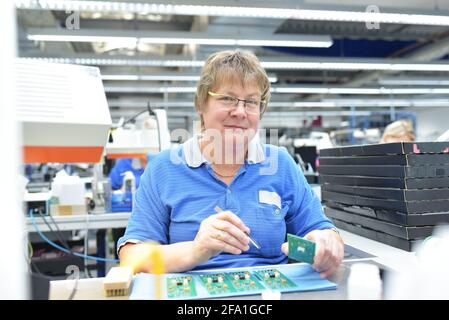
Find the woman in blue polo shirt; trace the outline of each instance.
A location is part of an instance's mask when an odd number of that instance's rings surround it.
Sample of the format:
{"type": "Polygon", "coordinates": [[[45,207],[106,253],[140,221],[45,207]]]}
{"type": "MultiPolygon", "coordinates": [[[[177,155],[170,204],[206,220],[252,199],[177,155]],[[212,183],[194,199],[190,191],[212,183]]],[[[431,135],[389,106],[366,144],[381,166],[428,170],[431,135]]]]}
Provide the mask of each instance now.
{"type": "MultiPolygon", "coordinates": [[[[202,132],[188,140],[177,148],[160,153],[143,174],[125,235],[118,242],[120,260],[127,260],[134,254],[140,254],[140,244],[149,241],[158,241],[163,256],[166,272],[180,272],[192,270],[288,263],[286,233],[292,233],[316,242],[316,255],[313,267],[320,272],[322,277],[327,277],[335,272],[343,257],[343,243],[333,224],[324,214],[319,200],[306,182],[303,174],[285,149],[259,142],[257,134],[259,122],[268,105],[270,94],[270,86],[267,75],[256,56],[249,52],[237,51],[224,51],[213,54],[207,59],[198,84],[195,99],[195,107],[201,119],[202,132]],[[252,245],[246,233],[259,243],[260,249],[252,245]]],[[[137,271],[151,272],[151,262],[142,266],[137,271]]]]}

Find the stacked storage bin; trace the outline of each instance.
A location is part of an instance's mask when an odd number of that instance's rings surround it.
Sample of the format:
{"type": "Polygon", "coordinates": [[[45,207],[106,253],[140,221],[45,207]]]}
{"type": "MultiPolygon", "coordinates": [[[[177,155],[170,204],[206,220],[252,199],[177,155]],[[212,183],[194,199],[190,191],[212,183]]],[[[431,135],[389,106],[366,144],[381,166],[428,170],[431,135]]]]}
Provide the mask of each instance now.
{"type": "Polygon", "coordinates": [[[327,216],[332,219],[338,228],[408,251],[413,250],[414,245],[432,234],[434,227],[439,224],[449,223],[449,142],[429,142],[403,143],[395,143],[342,147],[321,150],[319,168],[322,198],[327,216]]]}

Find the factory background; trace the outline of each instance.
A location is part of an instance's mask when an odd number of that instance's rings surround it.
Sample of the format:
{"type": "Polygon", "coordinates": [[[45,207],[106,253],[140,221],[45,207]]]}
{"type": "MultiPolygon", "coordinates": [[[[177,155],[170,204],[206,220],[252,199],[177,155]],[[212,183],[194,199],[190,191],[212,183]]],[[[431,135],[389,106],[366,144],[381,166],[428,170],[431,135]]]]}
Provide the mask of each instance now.
{"type": "MultiPolygon", "coordinates": [[[[414,245],[431,235],[435,226],[448,222],[449,169],[445,141],[449,141],[449,1],[401,0],[397,1],[315,0],[285,1],[242,0],[236,1],[102,1],[18,0],[1,2],[2,54],[1,146],[11,157],[2,160],[7,172],[2,190],[13,199],[9,209],[21,218],[11,220],[4,213],[1,220],[12,226],[0,240],[16,239],[10,250],[12,263],[10,267],[2,263],[0,269],[15,289],[2,292],[1,298],[51,298],[49,280],[65,280],[75,274],[83,278],[104,277],[116,263],[116,242],[129,217],[138,173],[146,166],[136,160],[144,154],[148,162],[162,150],[178,145],[191,135],[199,131],[199,119],[194,106],[194,97],[202,66],[209,55],[217,51],[239,49],[254,52],[267,72],[271,85],[271,100],[260,124],[261,139],[286,148],[329,210],[325,212],[341,223],[337,225],[350,246],[346,256],[360,258],[387,255],[383,249],[358,248],[360,237],[390,247],[396,259],[379,261],[396,267],[416,251],[414,245]],[[387,125],[402,119],[413,133],[413,141],[427,144],[415,147],[408,145],[390,149],[338,149],[353,146],[381,144],[387,125]],[[130,158],[135,170],[131,175],[120,175],[120,184],[116,188],[110,174],[120,158],[130,158]],[[407,167],[401,177],[397,169],[376,168],[383,165],[407,167]],[[424,174],[413,167],[431,165],[424,174]],[[396,212],[393,216],[382,215],[382,210],[396,212]],[[26,192],[19,195],[12,192],[15,187],[26,192]],[[426,220],[420,214],[434,215],[426,220]],[[412,190],[427,190],[419,195],[412,190]],[[416,156],[424,152],[428,158],[416,156]],[[61,247],[49,246],[49,241],[61,247]]],[[[61,299],[66,292],[59,288],[53,291],[53,298],[61,299]]]]}

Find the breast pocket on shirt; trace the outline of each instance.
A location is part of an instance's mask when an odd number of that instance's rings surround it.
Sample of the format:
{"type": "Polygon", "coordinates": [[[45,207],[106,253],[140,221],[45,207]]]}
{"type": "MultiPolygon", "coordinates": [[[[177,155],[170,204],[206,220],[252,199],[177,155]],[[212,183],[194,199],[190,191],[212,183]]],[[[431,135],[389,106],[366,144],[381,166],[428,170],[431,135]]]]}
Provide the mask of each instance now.
{"type": "Polygon", "coordinates": [[[285,242],[286,232],[286,228],[285,217],[289,209],[288,204],[283,204],[280,210],[277,206],[264,204],[259,204],[256,212],[257,216],[257,226],[252,234],[261,247],[260,252],[263,256],[270,257],[278,257],[281,253],[281,245],[285,242]]]}

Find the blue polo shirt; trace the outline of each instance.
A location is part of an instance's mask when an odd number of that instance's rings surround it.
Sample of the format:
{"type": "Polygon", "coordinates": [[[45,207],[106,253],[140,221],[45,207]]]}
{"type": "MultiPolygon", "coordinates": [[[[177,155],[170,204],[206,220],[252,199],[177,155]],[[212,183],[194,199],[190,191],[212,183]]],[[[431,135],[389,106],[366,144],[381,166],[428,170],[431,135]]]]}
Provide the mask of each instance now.
{"type": "Polygon", "coordinates": [[[229,186],[220,180],[213,171],[209,162],[203,157],[199,148],[198,137],[194,136],[183,144],[174,149],[161,152],[146,169],[141,178],[140,186],[136,193],[133,209],[125,234],[118,242],[118,248],[126,242],[156,241],[163,245],[186,241],[193,241],[203,220],[216,213],[214,209],[217,205],[223,210],[229,210],[236,214],[251,230],[251,235],[261,246],[260,251],[251,244],[249,250],[239,255],[223,253],[198,266],[193,270],[234,267],[243,267],[287,263],[288,259],[281,251],[281,246],[286,240],[286,234],[290,233],[302,236],[313,230],[334,228],[333,224],[324,214],[320,201],[308,184],[302,172],[285,149],[257,142],[253,139],[249,145],[247,159],[229,186]]]}

